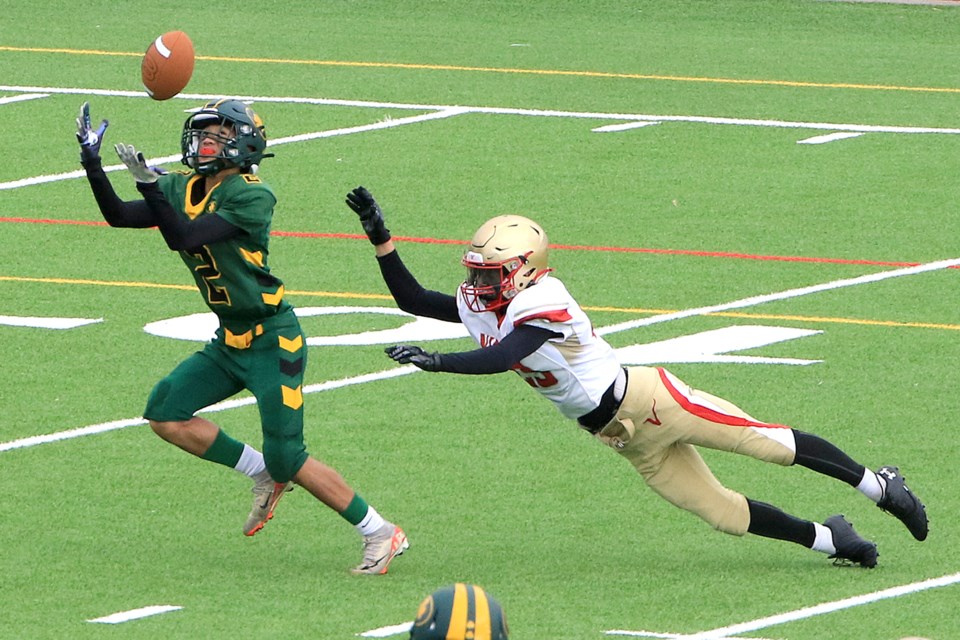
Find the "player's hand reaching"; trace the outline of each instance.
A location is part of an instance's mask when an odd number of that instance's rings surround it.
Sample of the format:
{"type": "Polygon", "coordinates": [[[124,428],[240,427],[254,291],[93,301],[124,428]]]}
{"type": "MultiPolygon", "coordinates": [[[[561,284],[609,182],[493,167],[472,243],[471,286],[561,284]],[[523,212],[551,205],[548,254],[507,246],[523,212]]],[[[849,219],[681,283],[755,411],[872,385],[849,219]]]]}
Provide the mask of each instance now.
{"type": "Polygon", "coordinates": [[[346,195],[346,203],[359,217],[365,233],[372,244],[377,245],[385,243],[391,239],[390,232],[385,226],[382,210],[368,190],[360,186],[346,195]]]}
{"type": "Polygon", "coordinates": [[[406,364],[411,363],[423,370],[432,372],[441,371],[441,364],[442,356],[438,353],[428,353],[418,346],[406,345],[395,345],[384,350],[389,357],[400,364],[406,364]]]}
{"type": "Polygon", "coordinates": [[[81,162],[86,162],[94,159],[99,158],[99,152],[104,133],[109,124],[107,119],[102,120],[96,130],[92,128],[88,102],[84,102],[81,107],[78,118],[76,119],[77,129],[76,135],[80,146],[80,152],[81,162]]]}
{"type": "Polygon", "coordinates": [[[148,167],[142,152],[138,152],[134,146],[121,143],[114,146],[120,159],[126,166],[137,182],[145,184],[154,183],[164,171],[156,167],[148,167]]]}

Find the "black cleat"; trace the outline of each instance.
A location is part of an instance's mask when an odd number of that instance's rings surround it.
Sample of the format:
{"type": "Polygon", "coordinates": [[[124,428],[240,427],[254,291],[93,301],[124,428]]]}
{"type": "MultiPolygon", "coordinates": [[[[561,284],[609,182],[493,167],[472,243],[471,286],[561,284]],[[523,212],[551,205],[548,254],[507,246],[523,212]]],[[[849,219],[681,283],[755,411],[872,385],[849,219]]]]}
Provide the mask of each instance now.
{"type": "Polygon", "coordinates": [[[904,477],[900,473],[898,467],[884,466],[875,473],[883,478],[886,484],[882,498],[877,504],[880,509],[893,515],[901,521],[908,529],[915,539],[922,541],[926,539],[928,534],[928,520],[924,506],[911,490],[906,486],[904,477]]]}
{"type": "Polygon", "coordinates": [[[859,564],[866,568],[876,567],[878,555],[876,544],[862,538],[853,528],[852,524],[845,520],[844,515],[835,515],[830,517],[823,523],[833,533],[833,543],[837,553],[828,557],[835,560],[835,564],[847,564],[846,561],[859,564]]]}

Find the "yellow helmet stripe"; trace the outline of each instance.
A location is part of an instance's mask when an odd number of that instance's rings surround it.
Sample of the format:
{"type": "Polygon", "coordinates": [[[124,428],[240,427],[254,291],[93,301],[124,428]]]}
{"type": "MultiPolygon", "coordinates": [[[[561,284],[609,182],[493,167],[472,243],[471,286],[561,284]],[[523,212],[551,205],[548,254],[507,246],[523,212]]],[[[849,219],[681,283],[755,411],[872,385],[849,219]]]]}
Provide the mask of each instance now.
{"type": "Polygon", "coordinates": [[[492,636],[489,603],[485,593],[482,588],[474,585],[475,605],[475,623],[476,621],[475,636],[476,640],[491,640],[492,636]]]}
{"type": "Polygon", "coordinates": [[[450,623],[446,636],[447,640],[460,640],[466,637],[468,616],[468,595],[467,586],[462,583],[456,583],[454,589],[454,598],[451,612],[450,623]]]}

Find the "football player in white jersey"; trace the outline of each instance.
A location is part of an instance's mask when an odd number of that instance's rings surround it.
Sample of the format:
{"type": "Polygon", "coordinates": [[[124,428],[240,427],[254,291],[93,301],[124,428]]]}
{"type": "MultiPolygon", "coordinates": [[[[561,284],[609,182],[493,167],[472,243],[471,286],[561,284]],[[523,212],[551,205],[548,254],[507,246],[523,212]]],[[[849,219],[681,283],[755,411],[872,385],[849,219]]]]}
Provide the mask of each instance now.
{"type": "Polygon", "coordinates": [[[423,288],[403,264],[393,243],[380,208],[367,190],[360,186],[347,195],[347,204],[357,215],[374,248],[383,277],[400,309],[415,315],[462,323],[481,348],[460,353],[431,353],[411,344],[386,348],[387,355],[401,364],[411,363],[426,371],[468,374],[491,374],[512,370],[581,426],[628,460],[656,493],[675,505],[696,514],[717,529],[735,535],[751,534],[793,542],[827,554],[838,562],[874,567],[878,556],[876,545],[860,536],[842,515],[829,516],[822,524],[797,518],[771,505],[751,499],[720,484],[697,451],[696,446],[727,451],[786,466],[797,464],[847,483],[903,522],[917,541],[927,538],[928,524],[925,507],[905,483],[897,467],[884,466],[874,473],[822,438],[784,425],[758,421],[730,402],[688,386],[662,367],[621,366],[611,345],[594,333],[589,319],[548,266],[548,239],[543,229],[529,218],[513,215],[496,216],[482,225],[473,237],[462,261],[468,275],[454,296],[423,288]]]}

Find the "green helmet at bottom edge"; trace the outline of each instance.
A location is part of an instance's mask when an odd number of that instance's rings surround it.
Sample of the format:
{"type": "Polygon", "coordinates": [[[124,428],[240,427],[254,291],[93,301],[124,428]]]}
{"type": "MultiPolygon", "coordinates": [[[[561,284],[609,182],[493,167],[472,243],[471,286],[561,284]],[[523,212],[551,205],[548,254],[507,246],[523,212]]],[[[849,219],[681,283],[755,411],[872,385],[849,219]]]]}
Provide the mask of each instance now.
{"type": "Polygon", "coordinates": [[[479,586],[461,583],[457,583],[436,590],[421,602],[416,619],[411,627],[410,636],[411,640],[508,640],[508,627],[504,613],[499,603],[479,586]]]}

